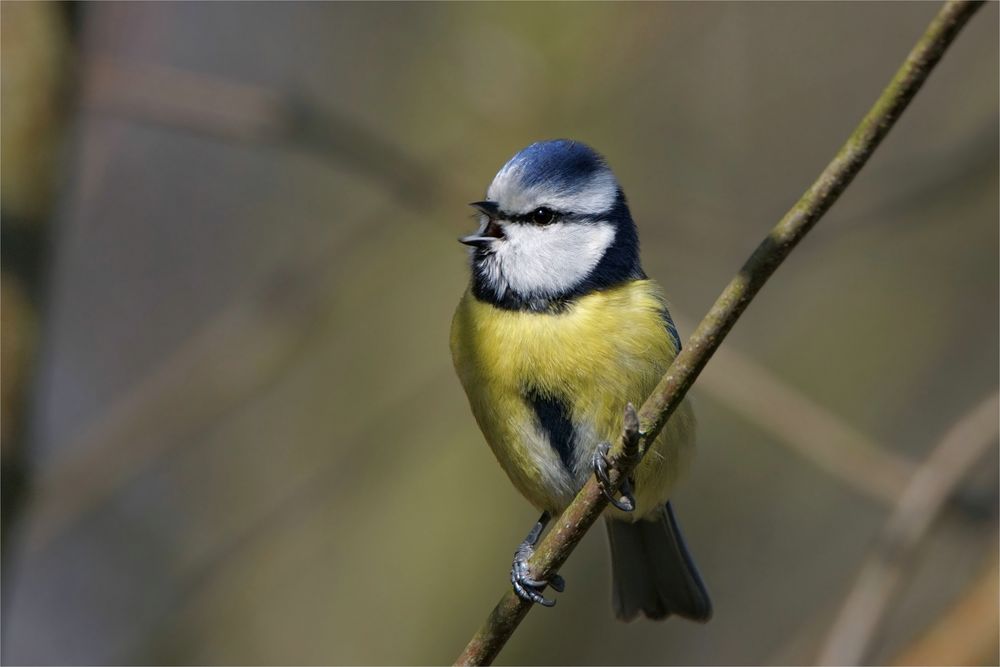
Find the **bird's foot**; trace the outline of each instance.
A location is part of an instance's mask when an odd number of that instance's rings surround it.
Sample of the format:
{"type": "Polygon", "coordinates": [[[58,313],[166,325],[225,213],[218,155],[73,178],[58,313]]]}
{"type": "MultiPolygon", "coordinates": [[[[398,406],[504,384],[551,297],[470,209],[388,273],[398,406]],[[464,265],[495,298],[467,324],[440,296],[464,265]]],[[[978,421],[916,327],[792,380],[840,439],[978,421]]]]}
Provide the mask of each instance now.
{"type": "Polygon", "coordinates": [[[511,571],[511,583],[516,594],[523,599],[547,607],[553,607],[557,601],[543,597],[542,592],[546,586],[550,586],[557,592],[562,592],[565,588],[565,581],[560,575],[555,574],[548,581],[531,578],[529,574],[528,561],[534,552],[534,546],[523,542],[515,553],[511,571]]]}
{"type": "Polygon", "coordinates": [[[522,599],[548,607],[554,606],[556,601],[545,598],[542,593],[546,586],[550,586],[557,592],[563,592],[565,588],[565,580],[558,574],[553,574],[549,580],[534,579],[530,575],[528,561],[534,553],[534,547],[541,533],[549,519],[548,513],[544,513],[528,536],[515,553],[511,569],[511,582],[515,593],[522,599]]]}
{"type": "Polygon", "coordinates": [[[611,445],[607,442],[602,442],[597,446],[592,459],[594,473],[601,491],[611,504],[618,509],[625,512],[632,512],[636,508],[631,479],[627,478],[621,483],[622,498],[617,498],[611,483],[608,472],[610,465],[608,458],[611,445]]]}

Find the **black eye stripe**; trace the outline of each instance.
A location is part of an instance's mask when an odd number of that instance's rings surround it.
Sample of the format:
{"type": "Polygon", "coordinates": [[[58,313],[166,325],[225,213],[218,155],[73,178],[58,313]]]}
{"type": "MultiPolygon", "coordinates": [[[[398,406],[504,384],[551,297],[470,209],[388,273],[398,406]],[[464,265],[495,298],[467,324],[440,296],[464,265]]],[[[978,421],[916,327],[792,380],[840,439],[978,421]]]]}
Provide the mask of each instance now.
{"type": "MultiPolygon", "coordinates": [[[[535,224],[535,215],[541,208],[526,213],[511,215],[505,218],[511,222],[535,224]]],[[[547,209],[551,214],[551,221],[562,217],[562,214],[551,209],[547,209]]]]}
{"type": "MultiPolygon", "coordinates": [[[[608,216],[604,215],[581,214],[555,211],[554,222],[592,223],[606,221],[608,216]]],[[[533,212],[525,214],[515,214],[499,213],[496,219],[519,224],[534,224],[531,218],[533,212]]]]}
{"type": "MultiPolygon", "coordinates": [[[[583,213],[576,213],[554,209],[550,207],[537,207],[540,208],[549,208],[554,213],[553,222],[561,222],[588,223],[608,221],[611,211],[597,214],[583,213]]],[[[488,216],[493,219],[520,224],[538,224],[533,222],[532,217],[537,208],[525,213],[513,213],[498,209],[494,216],[488,216]]]]}
{"type": "Polygon", "coordinates": [[[498,218],[514,223],[525,224],[548,224],[552,222],[566,220],[573,220],[577,218],[574,214],[560,211],[548,207],[542,206],[534,209],[526,213],[517,214],[500,211],[498,214],[498,218]],[[537,215],[540,211],[546,211],[551,217],[545,222],[539,222],[537,215]]]}

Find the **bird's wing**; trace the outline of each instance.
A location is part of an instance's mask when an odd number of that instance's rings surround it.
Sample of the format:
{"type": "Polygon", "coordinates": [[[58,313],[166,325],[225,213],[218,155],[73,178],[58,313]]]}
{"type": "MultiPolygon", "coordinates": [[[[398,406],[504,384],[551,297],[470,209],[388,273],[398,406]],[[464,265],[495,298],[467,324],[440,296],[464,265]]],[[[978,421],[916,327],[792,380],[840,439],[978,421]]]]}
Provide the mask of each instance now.
{"type": "Polygon", "coordinates": [[[674,345],[676,353],[679,354],[681,350],[682,346],[681,340],[675,324],[666,306],[665,305],[662,311],[662,316],[666,330],[674,345]]]}

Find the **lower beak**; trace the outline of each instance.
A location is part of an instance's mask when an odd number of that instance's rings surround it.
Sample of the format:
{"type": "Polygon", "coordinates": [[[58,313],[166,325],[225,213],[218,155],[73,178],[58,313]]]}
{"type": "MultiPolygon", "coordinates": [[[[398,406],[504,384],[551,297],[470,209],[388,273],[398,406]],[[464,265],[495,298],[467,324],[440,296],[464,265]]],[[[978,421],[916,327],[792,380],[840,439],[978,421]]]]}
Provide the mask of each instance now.
{"type": "Polygon", "coordinates": [[[460,243],[475,247],[484,247],[499,239],[505,238],[502,228],[496,221],[491,219],[483,230],[474,234],[465,236],[458,239],[460,243]]]}

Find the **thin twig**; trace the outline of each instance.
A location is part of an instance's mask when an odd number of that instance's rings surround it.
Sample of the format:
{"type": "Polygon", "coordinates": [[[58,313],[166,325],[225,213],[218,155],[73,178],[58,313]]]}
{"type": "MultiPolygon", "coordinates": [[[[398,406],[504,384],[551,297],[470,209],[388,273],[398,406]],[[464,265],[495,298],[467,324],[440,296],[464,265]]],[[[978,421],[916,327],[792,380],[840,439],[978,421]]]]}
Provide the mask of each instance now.
{"type": "Polygon", "coordinates": [[[961,418],[945,435],[913,477],[888,520],[868,560],[864,565],[842,607],[820,653],[818,664],[847,665],[861,664],[893,596],[899,587],[904,569],[914,548],[928,532],[933,522],[954,490],[971,468],[993,444],[1000,432],[997,421],[1000,395],[994,392],[961,418]]]}
{"type": "MultiPolygon", "coordinates": [[[[982,3],[961,1],[946,3],[906,59],[887,87],[838,153],[813,184],[753,253],[710,310],[639,413],[642,435],[641,454],[660,431],[721,342],[766,281],[803,237],[827,211],[860,170],[919,89],[960,30],[982,3]]],[[[595,479],[591,477],[538,546],[530,563],[531,578],[546,580],[557,571],[608,504],[595,479]]],[[[491,664],[532,606],[511,591],[505,594],[456,660],[456,664],[491,664]]],[[[630,462],[621,456],[625,443],[621,437],[612,451],[612,457],[617,457],[611,471],[611,482],[616,485],[631,472],[630,462]]]]}

